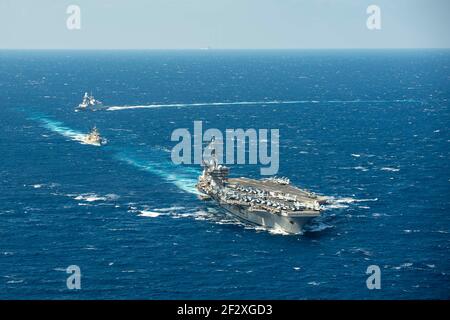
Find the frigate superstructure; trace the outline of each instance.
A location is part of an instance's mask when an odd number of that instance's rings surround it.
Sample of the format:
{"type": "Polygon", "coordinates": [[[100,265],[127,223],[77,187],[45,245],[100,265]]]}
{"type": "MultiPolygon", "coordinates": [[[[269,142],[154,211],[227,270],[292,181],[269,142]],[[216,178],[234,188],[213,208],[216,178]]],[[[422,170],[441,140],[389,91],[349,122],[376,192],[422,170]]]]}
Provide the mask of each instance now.
{"type": "MultiPolygon", "coordinates": [[[[306,190],[293,186],[288,178],[279,178],[275,177],[257,180],[243,177],[237,178],[229,178],[229,168],[219,163],[212,148],[211,158],[203,162],[203,171],[196,186],[201,193],[203,199],[212,199],[221,207],[242,220],[271,229],[280,230],[290,234],[301,234],[305,224],[321,214],[321,204],[326,202],[327,198],[306,190]]],[[[210,149],[214,139],[208,147],[210,149]]]]}
{"type": "Polygon", "coordinates": [[[78,106],[77,105],[76,111],[82,110],[95,109],[93,108],[102,106],[102,102],[94,98],[94,97],[91,92],[90,96],[86,91],[81,102],[78,106]]]}
{"type": "Polygon", "coordinates": [[[106,139],[101,137],[99,130],[94,126],[94,127],[89,134],[86,135],[83,139],[83,141],[84,143],[96,146],[101,146],[106,144],[107,142],[107,140],[106,139]]]}

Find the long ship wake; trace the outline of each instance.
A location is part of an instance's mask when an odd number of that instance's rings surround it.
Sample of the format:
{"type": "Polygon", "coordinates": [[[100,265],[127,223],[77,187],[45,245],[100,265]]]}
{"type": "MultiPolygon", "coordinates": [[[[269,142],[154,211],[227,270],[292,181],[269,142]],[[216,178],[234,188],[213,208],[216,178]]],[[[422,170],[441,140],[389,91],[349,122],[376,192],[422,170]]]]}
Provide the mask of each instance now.
{"type": "MultiPolygon", "coordinates": [[[[190,168],[184,168],[174,165],[168,160],[166,161],[158,159],[158,161],[145,160],[138,157],[131,150],[125,150],[112,146],[107,148],[108,151],[113,152],[113,158],[120,161],[128,164],[139,169],[153,174],[159,177],[165,181],[171,183],[183,191],[194,194],[199,194],[195,187],[196,181],[196,177],[199,173],[197,171],[190,168]]],[[[42,115],[35,115],[29,118],[29,119],[40,122],[43,127],[51,131],[69,139],[84,144],[83,140],[86,135],[76,130],[69,128],[63,123],[42,115]]],[[[150,149],[147,153],[151,155],[159,154],[163,151],[159,149],[150,149]]]]}
{"type": "Polygon", "coordinates": [[[43,127],[53,132],[70,139],[74,141],[82,142],[86,135],[79,131],[69,128],[59,121],[53,120],[45,116],[39,115],[34,115],[28,118],[28,119],[40,122],[43,127]]]}
{"type": "Polygon", "coordinates": [[[288,100],[254,101],[221,102],[197,103],[184,103],[162,104],[137,105],[111,106],[105,106],[104,109],[108,111],[116,111],[138,109],[146,109],[169,108],[199,107],[206,107],[229,106],[239,105],[243,106],[262,105],[282,105],[305,104],[316,104],[320,103],[333,104],[362,103],[413,103],[419,101],[408,99],[399,99],[395,100],[328,100],[324,101],[312,100],[288,100]]]}

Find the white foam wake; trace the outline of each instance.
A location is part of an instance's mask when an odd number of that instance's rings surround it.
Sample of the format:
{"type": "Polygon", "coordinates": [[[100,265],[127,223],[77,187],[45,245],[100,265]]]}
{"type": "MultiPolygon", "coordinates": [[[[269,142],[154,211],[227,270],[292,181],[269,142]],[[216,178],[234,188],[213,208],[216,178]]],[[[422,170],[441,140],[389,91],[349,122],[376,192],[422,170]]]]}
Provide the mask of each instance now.
{"type": "Polygon", "coordinates": [[[415,100],[405,99],[407,100],[398,99],[396,100],[326,100],[322,101],[314,100],[287,100],[253,101],[220,102],[198,103],[183,103],[161,104],[137,105],[113,106],[107,106],[105,107],[107,111],[115,111],[135,109],[143,109],[166,108],[195,107],[212,106],[212,107],[217,106],[245,105],[272,105],[295,104],[315,104],[319,103],[338,104],[342,103],[346,104],[351,103],[401,103],[416,102],[415,100]]]}
{"type": "Polygon", "coordinates": [[[185,174],[181,173],[174,172],[172,168],[168,168],[169,164],[158,163],[154,163],[149,161],[138,160],[133,158],[125,153],[119,153],[115,155],[116,159],[117,159],[133,166],[156,175],[168,182],[173,184],[180,189],[186,192],[194,194],[199,194],[195,186],[197,180],[185,174]]]}
{"type": "MultiPolygon", "coordinates": [[[[173,184],[183,191],[194,194],[199,194],[195,187],[196,180],[183,173],[175,173],[174,168],[169,167],[170,163],[155,163],[136,160],[122,152],[118,152],[115,156],[117,159],[156,175],[173,184]]],[[[78,142],[84,143],[86,135],[82,133],[67,127],[61,122],[50,119],[44,116],[35,116],[30,118],[30,119],[41,122],[43,126],[51,131],[78,142]]],[[[103,199],[91,198],[86,201],[94,201],[103,200],[103,199]]],[[[87,200],[81,198],[77,200],[87,200]]]]}
{"type": "Polygon", "coordinates": [[[45,117],[34,117],[31,119],[41,122],[44,128],[61,135],[72,140],[84,143],[85,137],[86,139],[86,134],[84,134],[78,131],[71,129],[67,127],[61,122],[49,119],[45,117]]]}
{"type": "Polygon", "coordinates": [[[186,103],[164,104],[138,105],[132,106],[110,106],[105,109],[108,111],[115,111],[133,109],[141,109],[164,108],[190,107],[213,106],[241,105],[259,105],[264,104],[268,105],[271,104],[275,105],[284,104],[314,103],[317,103],[318,101],[307,100],[303,101],[279,101],[275,100],[273,101],[249,101],[227,102],[222,102],[200,103],[186,103]]]}

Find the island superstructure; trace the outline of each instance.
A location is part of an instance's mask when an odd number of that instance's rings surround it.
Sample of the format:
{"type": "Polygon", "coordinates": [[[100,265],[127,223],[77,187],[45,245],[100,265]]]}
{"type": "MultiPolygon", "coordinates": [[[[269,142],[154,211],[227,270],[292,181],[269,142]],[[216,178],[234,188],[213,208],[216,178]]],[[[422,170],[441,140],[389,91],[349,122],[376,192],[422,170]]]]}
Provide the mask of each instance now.
{"type": "Polygon", "coordinates": [[[259,180],[241,177],[237,178],[229,178],[229,168],[218,163],[213,150],[211,159],[203,162],[204,170],[198,180],[196,187],[203,195],[203,199],[212,199],[221,207],[242,220],[271,229],[278,229],[291,234],[301,233],[305,224],[321,214],[321,204],[326,202],[327,198],[306,190],[293,186],[288,178],[269,178],[259,180]]]}

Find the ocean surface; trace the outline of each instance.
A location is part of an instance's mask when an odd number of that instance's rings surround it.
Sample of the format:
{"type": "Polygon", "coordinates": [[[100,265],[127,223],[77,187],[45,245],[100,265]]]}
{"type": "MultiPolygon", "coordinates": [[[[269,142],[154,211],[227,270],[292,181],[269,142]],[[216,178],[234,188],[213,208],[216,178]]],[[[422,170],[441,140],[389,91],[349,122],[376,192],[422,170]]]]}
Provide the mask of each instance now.
{"type": "MultiPolygon", "coordinates": [[[[450,299],[450,168],[449,161],[450,51],[224,51],[0,51],[0,299],[450,299]],[[303,235],[288,235],[276,230],[267,230],[242,223],[222,211],[214,203],[199,201],[194,187],[200,168],[195,165],[174,166],[169,153],[175,144],[169,139],[174,128],[188,128],[192,133],[194,120],[203,121],[203,128],[280,129],[280,176],[288,176],[294,184],[333,198],[321,217],[312,222],[303,235]],[[73,112],[85,91],[90,91],[107,106],[95,112],[73,112]],[[110,143],[102,148],[84,144],[80,140],[95,124],[110,143]],[[81,290],[68,290],[66,267],[77,264],[81,270],[81,290]],[[368,290],[366,269],[372,264],[381,268],[381,290],[368,290]]],[[[260,177],[258,165],[231,165],[231,176],[260,177]]]]}

